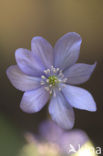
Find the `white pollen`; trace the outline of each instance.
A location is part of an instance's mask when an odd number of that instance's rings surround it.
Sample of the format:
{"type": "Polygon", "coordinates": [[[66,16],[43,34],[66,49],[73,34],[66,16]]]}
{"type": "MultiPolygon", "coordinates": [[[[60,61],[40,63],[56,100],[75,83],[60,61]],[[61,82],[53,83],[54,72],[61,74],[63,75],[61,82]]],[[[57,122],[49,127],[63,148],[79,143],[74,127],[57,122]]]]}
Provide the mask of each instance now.
{"type": "Polygon", "coordinates": [[[52,87],[52,84],[51,84],[48,86],[52,87]]]}
{"type": "Polygon", "coordinates": [[[65,78],[64,77],[63,73],[61,76],[61,79],[65,78]]]}

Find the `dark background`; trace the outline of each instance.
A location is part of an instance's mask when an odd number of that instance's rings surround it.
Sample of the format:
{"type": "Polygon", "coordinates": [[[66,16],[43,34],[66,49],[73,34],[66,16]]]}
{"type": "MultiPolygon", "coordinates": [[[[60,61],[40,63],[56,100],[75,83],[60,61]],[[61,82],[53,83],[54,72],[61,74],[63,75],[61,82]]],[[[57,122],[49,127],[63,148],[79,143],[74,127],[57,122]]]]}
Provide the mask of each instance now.
{"type": "Polygon", "coordinates": [[[96,145],[101,146],[103,145],[103,0],[45,0],[8,0],[0,0],[0,91],[1,89],[0,96],[0,147],[3,152],[7,155],[6,151],[13,149],[11,156],[15,151],[19,149],[21,145],[24,141],[22,137],[23,132],[28,131],[36,131],[37,127],[41,120],[45,119],[47,115],[47,107],[43,108],[43,110],[36,114],[27,114],[22,112],[19,107],[20,101],[23,93],[15,89],[10,83],[5,73],[5,72],[9,65],[15,64],[15,60],[14,56],[16,48],[30,48],[31,38],[38,35],[42,36],[51,42],[53,46],[56,40],[64,34],[68,32],[76,32],[80,34],[83,40],[81,48],[80,57],[78,61],[85,63],[92,64],[97,61],[97,66],[90,80],[81,86],[91,92],[97,104],[98,111],[94,113],[78,110],[75,109],[76,122],[74,128],[79,128],[85,130],[90,137],[96,145]],[[6,145],[8,150],[5,151],[6,145]]]}

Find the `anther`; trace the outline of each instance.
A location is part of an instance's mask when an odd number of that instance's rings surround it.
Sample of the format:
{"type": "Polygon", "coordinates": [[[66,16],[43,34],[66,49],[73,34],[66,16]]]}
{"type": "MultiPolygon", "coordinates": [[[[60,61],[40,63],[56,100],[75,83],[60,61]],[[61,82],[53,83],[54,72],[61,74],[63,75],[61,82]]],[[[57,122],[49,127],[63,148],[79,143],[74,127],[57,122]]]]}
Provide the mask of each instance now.
{"type": "Polygon", "coordinates": [[[49,87],[52,87],[52,84],[50,84],[49,87]]]}
{"type": "Polygon", "coordinates": [[[53,73],[56,73],[56,69],[54,67],[53,69],[53,73]]]}
{"type": "Polygon", "coordinates": [[[44,70],[44,73],[47,74],[47,70],[44,70]]]}
{"type": "Polygon", "coordinates": [[[43,85],[46,83],[44,82],[39,83],[42,85],[43,85]]]}
{"type": "Polygon", "coordinates": [[[63,80],[64,83],[68,81],[67,80],[69,79],[65,78],[63,80]]]}
{"type": "Polygon", "coordinates": [[[59,76],[63,76],[62,71],[61,73],[60,71],[59,76]]]}
{"type": "Polygon", "coordinates": [[[53,68],[53,66],[50,67],[53,68]]]}
{"type": "Polygon", "coordinates": [[[63,89],[59,88],[59,92],[60,91],[63,89]]]}
{"type": "Polygon", "coordinates": [[[56,69],[57,73],[60,69],[58,68],[56,69]]]}
{"type": "Polygon", "coordinates": [[[40,77],[43,79],[47,78],[43,75],[40,77]]]}
{"type": "Polygon", "coordinates": [[[56,83],[59,81],[55,80],[55,84],[56,83]]]}
{"type": "Polygon", "coordinates": [[[50,73],[50,69],[47,69],[47,73],[51,74],[50,73]]]}
{"type": "Polygon", "coordinates": [[[49,87],[45,87],[45,90],[50,91],[49,87]]]}
{"type": "Polygon", "coordinates": [[[49,79],[46,79],[46,82],[49,83],[49,79]]]}
{"type": "Polygon", "coordinates": [[[52,90],[51,89],[49,93],[52,94],[52,90]]]}

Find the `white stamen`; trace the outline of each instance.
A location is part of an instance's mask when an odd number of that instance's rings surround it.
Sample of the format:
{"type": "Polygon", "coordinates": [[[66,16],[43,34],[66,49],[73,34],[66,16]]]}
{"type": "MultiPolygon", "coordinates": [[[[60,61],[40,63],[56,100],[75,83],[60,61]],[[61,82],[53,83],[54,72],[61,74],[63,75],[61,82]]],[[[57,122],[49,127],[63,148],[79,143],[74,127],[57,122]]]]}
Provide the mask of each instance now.
{"type": "Polygon", "coordinates": [[[57,73],[60,69],[58,68],[56,69],[57,73]]]}
{"type": "Polygon", "coordinates": [[[50,91],[49,87],[45,87],[45,90],[50,91]]]}
{"type": "Polygon", "coordinates": [[[59,75],[59,77],[63,76],[62,72],[60,72],[59,75]]]}
{"type": "Polygon", "coordinates": [[[55,84],[56,83],[59,81],[55,80],[55,84]]]}
{"type": "Polygon", "coordinates": [[[47,70],[44,70],[44,73],[47,74],[48,73],[47,70]]]}
{"type": "Polygon", "coordinates": [[[49,93],[52,94],[52,90],[51,89],[49,93]]]}
{"type": "Polygon", "coordinates": [[[64,77],[63,73],[60,78],[63,79],[64,77]]]}
{"type": "Polygon", "coordinates": [[[46,78],[43,74],[41,77],[42,79],[46,79],[46,78]]]}
{"type": "Polygon", "coordinates": [[[45,83],[46,82],[41,82],[41,85],[44,85],[45,83]]]}
{"type": "Polygon", "coordinates": [[[46,82],[49,83],[49,79],[46,79],[46,82]]]}
{"type": "Polygon", "coordinates": [[[69,79],[65,78],[63,80],[64,83],[68,81],[67,80],[69,79]]]}
{"type": "Polygon", "coordinates": [[[59,84],[57,83],[63,83],[62,86],[63,87],[65,87],[65,83],[66,83],[68,79],[64,77],[64,75],[62,71],[63,70],[58,69],[60,68],[56,68],[52,66],[50,67],[52,68],[44,70],[44,72],[45,74],[41,76],[41,80],[40,84],[43,85],[44,85],[45,91],[46,89],[49,93],[54,95],[55,98],[56,96],[56,90],[54,89],[58,89],[60,91],[63,89],[57,85],[59,84]],[[54,76],[53,78],[53,82],[52,83],[52,79],[48,79],[51,77],[54,76]]]}
{"type": "Polygon", "coordinates": [[[50,74],[50,69],[47,69],[47,73],[50,74]]]}
{"type": "Polygon", "coordinates": [[[49,87],[52,87],[52,84],[50,84],[49,87]]]}
{"type": "Polygon", "coordinates": [[[59,92],[60,91],[63,89],[59,88],[59,92]]]}
{"type": "Polygon", "coordinates": [[[51,66],[51,70],[55,67],[51,66]]]}
{"type": "Polygon", "coordinates": [[[53,69],[53,73],[56,73],[56,69],[54,67],[53,69]]]}

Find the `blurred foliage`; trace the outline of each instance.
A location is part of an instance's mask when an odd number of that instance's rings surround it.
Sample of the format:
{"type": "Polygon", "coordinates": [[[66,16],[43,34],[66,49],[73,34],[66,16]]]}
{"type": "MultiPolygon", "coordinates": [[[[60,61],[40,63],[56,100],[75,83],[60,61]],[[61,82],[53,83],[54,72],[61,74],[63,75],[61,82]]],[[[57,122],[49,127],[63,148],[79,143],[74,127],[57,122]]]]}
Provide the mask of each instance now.
{"type": "Polygon", "coordinates": [[[12,125],[12,123],[2,115],[0,115],[0,156],[17,156],[17,154],[22,147],[25,142],[18,129],[12,125]]]}

